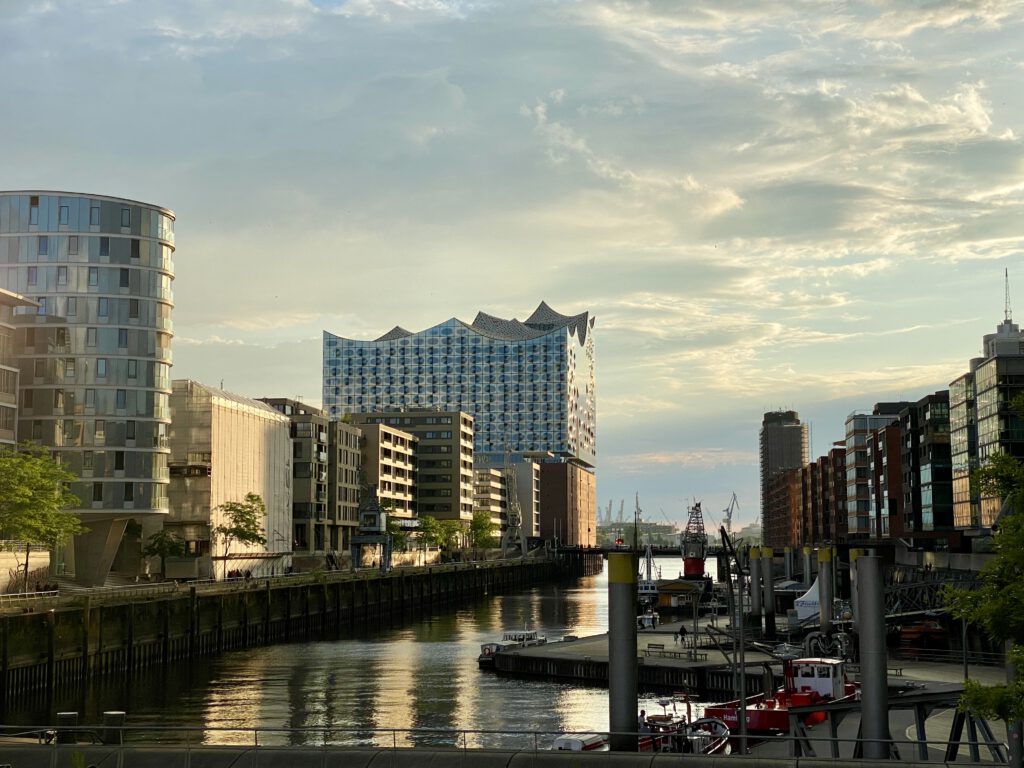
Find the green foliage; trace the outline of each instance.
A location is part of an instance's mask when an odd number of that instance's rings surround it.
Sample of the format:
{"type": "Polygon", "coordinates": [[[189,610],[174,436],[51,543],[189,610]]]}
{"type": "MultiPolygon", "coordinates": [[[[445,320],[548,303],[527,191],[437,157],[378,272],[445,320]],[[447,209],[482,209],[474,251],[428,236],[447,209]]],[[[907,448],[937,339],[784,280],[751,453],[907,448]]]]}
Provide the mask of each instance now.
{"type": "Polygon", "coordinates": [[[225,557],[229,554],[232,543],[236,541],[248,545],[265,545],[267,541],[263,525],[266,514],[266,505],[259,495],[249,492],[242,503],[235,501],[222,503],[218,508],[224,515],[226,522],[213,528],[212,535],[223,544],[225,557]]]}
{"type": "Polygon", "coordinates": [[[387,532],[392,538],[393,547],[397,550],[404,550],[407,548],[409,536],[407,530],[399,526],[398,521],[389,514],[386,521],[386,528],[387,532]]]}
{"type": "Polygon", "coordinates": [[[166,557],[184,556],[185,552],[185,543],[178,536],[163,528],[148,537],[141,553],[147,557],[160,557],[160,572],[162,578],[165,574],[164,563],[166,557]]]}
{"type": "Polygon", "coordinates": [[[25,445],[18,449],[7,447],[0,448],[0,530],[8,537],[26,541],[26,560],[25,564],[26,586],[29,570],[29,555],[32,545],[55,550],[72,537],[86,531],[79,518],[66,510],[81,502],[67,487],[75,478],[52,457],[47,450],[37,446],[25,445]]]}
{"type": "Polygon", "coordinates": [[[474,512],[469,528],[469,537],[471,546],[484,549],[488,548],[492,548],[496,546],[495,526],[489,513],[483,510],[478,510],[474,512]]]}
{"type": "Polygon", "coordinates": [[[462,531],[462,527],[458,520],[442,520],[429,516],[420,516],[420,523],[421,537],[430,546],[435,546],[444,549],[452,549],[457,548],[462,531]]]}

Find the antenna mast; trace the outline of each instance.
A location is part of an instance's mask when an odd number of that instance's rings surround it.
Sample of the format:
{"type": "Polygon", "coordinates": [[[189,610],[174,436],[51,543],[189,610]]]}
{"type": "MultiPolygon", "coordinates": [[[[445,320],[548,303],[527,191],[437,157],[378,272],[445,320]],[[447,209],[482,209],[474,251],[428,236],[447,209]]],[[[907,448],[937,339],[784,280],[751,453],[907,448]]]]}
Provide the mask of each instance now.
{"type": "Polygon", "coordinates": [[[1004,268],[1005,292],[1005,299],[1004,320],[1007,324],[1012,322],[1012,316],[1010,298],[1010,292],[1008,276],[1008,268],[1004,268]]]}

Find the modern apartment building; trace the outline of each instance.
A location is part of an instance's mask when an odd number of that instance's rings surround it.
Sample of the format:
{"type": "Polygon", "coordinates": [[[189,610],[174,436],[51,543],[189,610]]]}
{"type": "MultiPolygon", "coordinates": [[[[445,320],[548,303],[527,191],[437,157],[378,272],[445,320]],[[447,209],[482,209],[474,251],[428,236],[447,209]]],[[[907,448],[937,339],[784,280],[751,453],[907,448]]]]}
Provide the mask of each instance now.
{"type": "Polygon", "coordinates": [[[953,530],[952,468],[951,459],[949,391],[940,391],[925,397],[901,412],[900,421],[902,441],[903,491],[903,518],[902,535],[911,540],[916,548],[960,550],[960,534],[953,530]]]}
{"type": "Polygon", "coordinates": [[[383,423],[368,423],[359,427],[362,433],[361,446],[361,463],[367,486],[376,486],[376,495],[380,504],[386,511],[389,518],[396,520],[399,525],[406,528],[418,527],[415,501],[416,487],[416,466],[415,451],[417,438],[410,433],[383,423]]]}
{"type": "Polygon", "coordinates": [[[903,536],[902,449],[902,436],[899,418],[869,433],[867,439],[869,478],[868,486],[871,536],[879,539],[898,538],[903,536]]]}
{"type": "Polygon", "coordinates": [[[986,534],[998,517],[1002,504],[1002,499],[972,496],[970,474],[973,469],[985,463],[991,455],[999,452],[1024,459],[1024,420],[1009,407],[1012,400],[1024,390],[1024,334],[1012,320],[1007,306],[1006,315],[994,333],[983,336],[983,356],[970,361],[970,370],[950,384],[950,401],[951,453],[954,501],[954,525],[971,536],[986,534]]]}
{"type": "Polygon", "coordinates": [[[70,489],[82,502],[75,510],[89,530],[76,539],[64,565],[84,585],[103,584],[129,520],[167,514],[169,396],[170,388],[174,213],[168,209],[122,198],[49,191],[0,192],[0,286],[38,301],[38,309],[16,312],[14,354],[19,363],[21,399],[17,438],[50,447],[76,479],[70,489]]]}
{"type": "Polygon", "coordinates": [[[847,417],[845,425],[846,447],[845,459],[846,477],[847,537],[851,540],[877,538],[878,528],[873,523],[875,516],[872,508],[870,455],[868,445],[869,434],[898,420],[900,411],[911,403],[904,402],[892,403],[877,403],[870,414],[853,412],[847,417]]]}
{"type": "Polygon", "coordinates": [[[508,498],[508,491],[505,474],[497,469],[474,469],[474,513],[482,512],[488,515],[493,526],[496,538],[507,528],[508,498]]]}
{"type": "Polygon", "coordinates": [[[10,291],[0,288],[0,445],[14,445],[17,441],[18,388],[20,371],[17,360],[14,355],[14,334],[13,315],[16,310],[24,308],[36,309],[36,303],[10,291]]]}
{"type": "Polygon", "coordinates": [[[260,400],[289,418],[293,463],[292,496],[292,537],[295,568],[337,567],[339,553],[347,552],[352,534],[358,523],[359,485],[359,440],[362,434],[358,428],[341,422],[332,422],[321,409],[287,398],[261,398],[260,400]]]}
{"type": "Polygon", "coordinates": [[[780,535],[786,525],[787,509],[772,506],[772,498],[781,499],[780,495],[772,493],[769,485],[773,476],[792,469],[799,469],[809,462],[808,424],[801,424],[797,411],[772,411],[764,414],[759,436],[761,495],[761,514],[766,546],[782,546],[769,542],[769,536],[780,535]]]}
{"type": "Polygon", "coordinates": [[[540,536],[555,540],[561,545],[576,546],[595,546],[597,539],[597,508],[595,475],[590,468],[577,461],[540,463],[540,536]]]}
{"type": "Polygon", "coordinates": [[[500,471],[505,476],[509,495],[513,492],[518,500],[521,518],[520,525],[523,535],[527,537],[540,537],[540,462],[553,460],[553,456],[546,452],[531,452],[522,457],[507,457],[497,454],[474,454],[474,469],[491,469],[500,471]]]}
{"type": "Polygon", "coordinates": [[[423,409],[411,409],[402,411],[378,411],[351,414],[349,418],[355,426],[385,424],[415,437],[415,463],[417,471],[415,498],[416,514],[468,523],[472,518],[474,503],[474,465],[473,461],[474,429],[474,418],[463,411],[434,411],[423,409]]]}
{"type": "MultiPolygon", "coordinates": [[[[257,576],[280,574],[292,565],[292,512],[293,452],[289,418],[265,403],[188,380],[173,381],[171,403],[169,513],[163,526],[186,543],[188,554],[196,559],[194,576],[221,579],[231,572],[249,572],[257,576]],[[260,495],[267,509],[264,519],[260,521],[267,544],[249,546],[235,541],[228,549],[222,539],[218,540],[213,531],[228,520],[221,505],[230,502],[243,502],[249,493],[260,495]]],[[[160,520],[142,526],[159,528],[160,520]]]]}
{"type": "Polygon", "coordinates": [[[569,316],[559,314],[542,302],[526,321],[506,320],[479,312],[472,324],[453,318],[417,334],[397,327],[373,341],[347,339],[325,332],[323,346],[323,404],[332,419],[347,414],[398,411],[421,408],[468,412],[475,420],[475,454],[520,455],[532,451],[546,451],[593,467],[596,460],[596,398],[594,369],[593,318],[587,313],[569,316]]]}

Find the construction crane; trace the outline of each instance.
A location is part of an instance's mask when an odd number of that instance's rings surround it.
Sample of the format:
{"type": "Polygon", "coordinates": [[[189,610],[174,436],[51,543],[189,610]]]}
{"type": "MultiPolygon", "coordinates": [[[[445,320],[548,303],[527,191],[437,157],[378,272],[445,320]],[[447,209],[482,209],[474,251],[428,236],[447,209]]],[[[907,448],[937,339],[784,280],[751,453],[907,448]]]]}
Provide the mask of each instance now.
{"type": "Polygon", "coordinates": [[[604,523],[610,525],[612,522],[612,512],[613,500],[609,500],[607,511],[605,517],[604,523]]]}
{"type": "Polygon", "coordinates": [[[624,504],[625,502],[624,499],[620,501],[620,508],[618,514],[618,522],[623,524],[624,520],[624,504]]]}
{"type": "Polygon", "coordinates": [[[731,523],[734,512],[739,509],[739,503],[735,493],[733,491],[731,501],[725,510],[723,510],[724,520],[724,526],[728,535],[731,537],[732,533],[731,523]]]}

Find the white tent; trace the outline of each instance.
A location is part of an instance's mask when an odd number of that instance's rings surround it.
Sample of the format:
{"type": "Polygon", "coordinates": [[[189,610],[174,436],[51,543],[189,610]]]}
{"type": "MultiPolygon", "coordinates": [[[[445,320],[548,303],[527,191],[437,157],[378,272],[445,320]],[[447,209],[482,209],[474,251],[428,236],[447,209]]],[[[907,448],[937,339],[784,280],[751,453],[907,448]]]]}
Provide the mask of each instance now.
{"type": "Polygon", "coordinates": [[[802,621],[820,613],[819,583],[817,577],[808,591],[794,601],[794,606],[797,611],[798,618],[802,621]]]}

